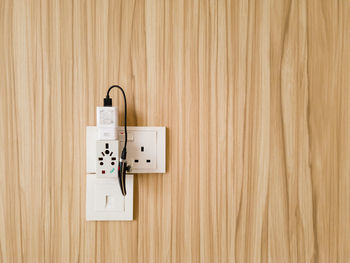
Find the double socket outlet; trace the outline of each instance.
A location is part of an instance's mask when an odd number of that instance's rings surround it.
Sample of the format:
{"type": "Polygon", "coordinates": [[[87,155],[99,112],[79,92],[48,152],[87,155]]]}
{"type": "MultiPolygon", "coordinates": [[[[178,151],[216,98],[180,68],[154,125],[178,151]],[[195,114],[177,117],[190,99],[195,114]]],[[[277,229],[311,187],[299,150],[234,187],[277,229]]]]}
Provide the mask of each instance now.
{"type": "Polygon", "coordinates": [[[86,130],[86,142],[87,160],[86,158],[87,174],[86,209],[86,219],[95,221],[108,220],[133,220],[133,185],[134,173],[165,173],[166,168],[165,164],[166,156],[166,131],[165,127],[135,127],[131,126],[127,127],[128,132],[127,153],[127,164],[131,166],[126,177],[126,196],[122,196],[118,182],[118,163],[121,151],[125,141],[124,127],[117,127],[118,140],[97,140],[98,136],[96,126],[88,126],[86,130]]]}
{"type": "MultiPolygon", "coordinates": [[[[128,126],[127,129],[128,133],[127,152],[127,162],[130,167],[129,174],[141,173],[165,173],[166,167],[166,127],[146,127],[128,126]]],[[[98,159],[95,159],[99,153],[102,157],[106,157],[111,162],[105,163],[111,166],[104,166],[106,171],[110,168],[110,172],[113,168],[112,161],[108,158],[116,157],[116,168],[117,170],[117,165],[120,154],[125,141],[124,127],[118,127],[118,141],[97,141],[97,131],[96,126],[88,126],[86,130],[87,169],[87,173],[95,173],[101,166],[98,159]],[[109,146],[109,149],[106,149],[106,142],[111,142],[119,144],[118,153],[109,146]],[[112,156],[106,156],[112,152],[113,152],[112,156]],[[110,150],[108,154],[105,153],[106,150],[110,150]],[[102,155],[104,151],[105,156],[102,155]]]]}

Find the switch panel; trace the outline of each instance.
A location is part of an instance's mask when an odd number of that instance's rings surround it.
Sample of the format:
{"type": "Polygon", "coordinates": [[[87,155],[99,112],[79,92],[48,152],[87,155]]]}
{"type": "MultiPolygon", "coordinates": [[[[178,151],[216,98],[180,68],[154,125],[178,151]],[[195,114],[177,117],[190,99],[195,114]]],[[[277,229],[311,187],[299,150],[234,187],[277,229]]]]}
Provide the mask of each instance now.
{"type": "Polygon", "coordinates": [[[125,197],[121,193],[117,178],[97,178],[95,174],[87,174],[86,208],[86,220],[91,221],[128,221],[133,219],[133,184],[134,178],[132,174],[126,174],[126,189],[127,193],[125,197]]]}

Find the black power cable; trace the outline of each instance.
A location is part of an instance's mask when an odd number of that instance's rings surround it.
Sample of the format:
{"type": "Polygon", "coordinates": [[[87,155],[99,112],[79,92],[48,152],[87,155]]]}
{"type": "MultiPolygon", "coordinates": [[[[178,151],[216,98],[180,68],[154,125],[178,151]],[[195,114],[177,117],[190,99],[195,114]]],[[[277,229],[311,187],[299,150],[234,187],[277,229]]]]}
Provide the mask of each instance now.
{"type": "Polygon", "coordinates": [[[106,97],[104,99],[104,107],[108,107],[112,106],[112,100],[109,95],[110,91],[114,88],[117,88],[122,92],[124,100],[124,107],[125,105],[124,114],[124,124],[125,140],[123,149],[121,155],[120,162],[119,160],[118,173],[119,182],[121,189],[121,191],[124,196],[126,195],[125,178],[126,173],[127,169],[126,157],[127,151],[126,152],[127,140],[127,105],[126,96],[124,91],[123,88],[118,85],[113,85],[108,89],[106,97]]]}

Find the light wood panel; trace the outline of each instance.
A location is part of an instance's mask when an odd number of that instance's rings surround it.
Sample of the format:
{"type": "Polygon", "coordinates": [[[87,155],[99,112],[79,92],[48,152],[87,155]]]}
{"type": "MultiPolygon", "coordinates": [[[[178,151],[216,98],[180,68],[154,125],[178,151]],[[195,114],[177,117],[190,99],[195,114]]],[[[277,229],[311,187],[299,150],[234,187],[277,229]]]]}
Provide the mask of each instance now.
{"type": "Polygon", "coordinates": [[[350,262],[350,106],[350,1],[285,0],[185,1],[105,1],[61,0],[51,1],[1,0],[0,8],[0,262],[350,262]],[[167,174],[137,175],[135,183],[135,220],[131,222],[85,222],[85,126],[95,124],[95,107],[101,104],[108,85],[117,83],[125,87],[128,101],[129,124],[167,126],[167,174]]]}

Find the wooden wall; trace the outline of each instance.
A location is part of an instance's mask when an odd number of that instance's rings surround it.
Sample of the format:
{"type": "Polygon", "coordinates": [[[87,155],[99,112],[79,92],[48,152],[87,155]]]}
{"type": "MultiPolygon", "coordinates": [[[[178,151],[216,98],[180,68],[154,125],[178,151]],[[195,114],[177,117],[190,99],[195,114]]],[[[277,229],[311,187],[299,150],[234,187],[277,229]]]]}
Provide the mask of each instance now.
{"type": "MultiPolygon", "coordinates": [[[[71,0],[0,0],[0,262],[284,262],[350,262],[350,2],[345,0],[336,1],[302,0],[236,0],[232,1],[198,0],[95,1],[71,0]],[[101,104],[108,86],[117,83],[125,87],[129,106],[129,124],[167,127],[167,174],[136,175],[135,188],[135,220],[131,222],[85,222],[85,126],[95,124],[95,107],[101,104]]],[[[116,92],[112,95],[122,103],[120,94],[116,92]]]]}

